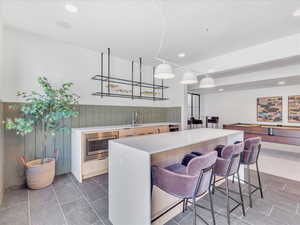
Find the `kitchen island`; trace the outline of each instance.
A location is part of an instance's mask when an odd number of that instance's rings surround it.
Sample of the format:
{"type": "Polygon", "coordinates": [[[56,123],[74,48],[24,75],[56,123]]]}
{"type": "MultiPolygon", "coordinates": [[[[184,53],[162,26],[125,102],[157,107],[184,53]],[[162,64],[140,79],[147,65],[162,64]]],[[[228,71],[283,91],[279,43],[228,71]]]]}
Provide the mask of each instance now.
{"type": "MultiPolygon", "coordinates": [[[[109,141],[109,219],[115,225],[151,225],[151,220],[179,201],[180,200],[166,193],[155,187],[151,197],[151,165],[167,166],[181,161],[185,154],[195,151],[205,153],[211,151],[219,144],[231,144],[237,141],[243,141],[243,131],[203,128],[198,129],[188,130],[172,133],[156,134],[109,141]]],[[[182,211],[182,204],[178,206],[157,220],[152,224],[163,224],[182,211]]],[[[243,167],[240,172],[243,179],[243,167]]]]}

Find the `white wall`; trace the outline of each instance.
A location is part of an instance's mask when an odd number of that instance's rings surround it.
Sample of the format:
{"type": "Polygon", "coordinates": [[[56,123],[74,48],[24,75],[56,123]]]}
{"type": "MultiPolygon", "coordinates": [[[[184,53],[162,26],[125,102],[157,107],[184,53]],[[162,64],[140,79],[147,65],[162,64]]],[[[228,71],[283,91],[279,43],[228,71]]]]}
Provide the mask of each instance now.
{"type": "MultiPolygon", "coordinates": [[[[288,124],[288,96],[293,95],[300,95],[300,85],[295,86],[286,86],[269,88],[238,91],[226,92],[210,94],[202,95],[201,100],[202,115],[215,115],[220,117],[220,124],[227,124],[240,122],[245,123],[257,123],[256,116],[256,101],[258,97],[283,96],[283,120],[282,124],[288,124]]],[[[300,125],[299,123],[293,123],[292,125],[300,125]]]]}
{"type": "MultiPolygon", "coordinates": [[[[98,82],[89,79],[92,75],[99,74],[99,53],[72,45],[46,38],[41,36],[18,30],[7,26],[4,30],[5,51],[4,66],[4,77],[0,82],[5,84],[3,91],[3,101],[21,101],[15,96],[17,91],[24,91],[37,89],[36,78],[42,75],[48,77],[52,82],[59,83],[72,81],[74,84],[74,91],[81,96],[80,104],[105,105],[120,105],[143,106],[182,106],[184,88],[179,84],[180,74],[174,79],[164,83],[172,88],[165,90],[166,96],[171,99],[168,101],[159,101],[135,100],[116,98],[96,98],[90,94],[101,89],[98,82]]],[[[131,62],[119,58],[113,57],[111,61],[111,74],[129,79],[131,78],[131,62]]],[[[152,82],[152,67],[148,66],[144,66],[143,81],[152,82]]],[[[136,68],[135,79],[138,80],[139,76],[136,68]]],[[[106,66],[103,72],[106,72],[106,66]]]]}

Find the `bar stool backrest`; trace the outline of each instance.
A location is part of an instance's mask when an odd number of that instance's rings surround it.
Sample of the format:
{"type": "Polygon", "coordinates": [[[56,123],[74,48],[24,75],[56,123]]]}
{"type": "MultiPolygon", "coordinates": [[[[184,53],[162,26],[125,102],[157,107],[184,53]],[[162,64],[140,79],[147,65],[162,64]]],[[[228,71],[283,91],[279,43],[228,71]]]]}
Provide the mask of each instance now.
{"type": "Polygon", "coordinates": [[[227,159],[227,163],[226,174],[228,176],[232,175],[238,171],[240,163],[240,156],[244,149],[244,142],[241,142],[239,143],[225,146],[223,150],[222,151],[221,155],[223,159],[227,159]]]}
{"type": "Polygon", "coordinates": [[[254,138],[249,138],[245,140],[245,144],[243,153],[242,154],[242,162],[246,164],[252,164],[256,162],[258,158],[261,146],[261,137],[256,137],[254,138]]]}
{"type": "Polygon", "coordinates": [[[218,152],[214,151],[194,158],[190,161],[186,168],[186,172],[188,175],[195,176],[199,176],[198,179],[197,185],[195,188],[194,196],[198,196],[202,194],[207,191],[210,186],[213,172],[213,168],[216,162],[217,158],[217,153],[218,152]]]}

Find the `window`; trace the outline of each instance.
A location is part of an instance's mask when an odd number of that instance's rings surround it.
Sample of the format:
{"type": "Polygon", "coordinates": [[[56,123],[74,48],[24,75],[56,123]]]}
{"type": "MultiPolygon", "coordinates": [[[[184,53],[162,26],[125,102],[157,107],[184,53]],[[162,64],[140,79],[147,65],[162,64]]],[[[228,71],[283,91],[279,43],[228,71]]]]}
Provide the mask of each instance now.
{"type": "Polygon", "coordinates": [[[198,94],[188,93],[188,119],[191,119],[189,118],[194,117],[196,119],[200,119],[200,95],[198,94]]]}

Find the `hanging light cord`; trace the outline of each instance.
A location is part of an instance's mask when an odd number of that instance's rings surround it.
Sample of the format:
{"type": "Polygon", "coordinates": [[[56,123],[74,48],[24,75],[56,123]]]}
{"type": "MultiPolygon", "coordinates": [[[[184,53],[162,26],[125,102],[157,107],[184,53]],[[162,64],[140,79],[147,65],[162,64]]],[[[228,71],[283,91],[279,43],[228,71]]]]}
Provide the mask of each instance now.
{"type": "MultiPolygon", "coordinates": [[[[161,33],[159,47],[156,54],[156,59],[160,59],[159,56],[161,52],[165,39],[166,33],[166,20],[163,8],[163,2],[162,4],[161,0],[153,0],[153,2],[157,5],[160,12],[161,20],[161,33]]],[[[164,61],[163,59],[162,61],[164,61]]]]}
{"type": "MultiPolygon", "coordinates": [[[[157,5],[160,12],[161,20],[161,27],[162,29],[160,39],[159,47],[157,51],[155,59],[156,59],[164,63],[167,61],[164,59],[159,57],[164,43],[165,42],[166,32],[167,25],[166,21],[166,17],[164,13],[163,4],[164,3],[160,0],[153,0],[153,2],[157,5]]],[[[179,69],[181,68],[185,69],[185,67],[172,62],[168,61],[169,64],[171,64],[179,69]]],[[[199,72],[191,69],[189,69],[189,70],[198,74],[200,74],[199,72]]]]}

